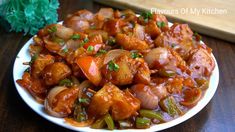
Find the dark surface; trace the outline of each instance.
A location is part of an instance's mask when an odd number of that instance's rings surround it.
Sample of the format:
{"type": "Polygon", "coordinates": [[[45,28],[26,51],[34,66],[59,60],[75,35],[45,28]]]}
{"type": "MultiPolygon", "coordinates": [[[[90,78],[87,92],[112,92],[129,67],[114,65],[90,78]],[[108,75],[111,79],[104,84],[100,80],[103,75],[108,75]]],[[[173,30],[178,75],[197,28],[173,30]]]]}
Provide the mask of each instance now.
{"type": "MultiPolygon", "coordinates": [[[[29,132],[34,131],[39,132],[48,131],[70,131],[46,120],[38,115],[25,104],[18,94],[15,88],[12,75],[13,64],[16,56],[19,51],[25,43],[31,36],[25,36],[21,33],[8,33],[0,29],[0,80],[1,84],[0,89],[0,132],[4,132],[8,131],[11,132],[18,131],[29,132]]],[[[210,131],[214,132],[216,131],[220,132],[225,131],[235,131],[235,62],[235,44],[234,44],[206,36],[203,36],[203,41],[211,47],[218,63],[220,71],[220,80],[219,85],[217,91],[215,95],[208,105],[200,112],[196,115],[190,119],[174,127],[164,130],[167,131],[191,132],[200,131],[210,131]]],[[[96,12],[102,5],[85,0],[60,0],[61,5],[59,11],[59,19],[62,20],[66,17],[66,15],[80,9],[88,9],[94,12],[96,12]]]]}

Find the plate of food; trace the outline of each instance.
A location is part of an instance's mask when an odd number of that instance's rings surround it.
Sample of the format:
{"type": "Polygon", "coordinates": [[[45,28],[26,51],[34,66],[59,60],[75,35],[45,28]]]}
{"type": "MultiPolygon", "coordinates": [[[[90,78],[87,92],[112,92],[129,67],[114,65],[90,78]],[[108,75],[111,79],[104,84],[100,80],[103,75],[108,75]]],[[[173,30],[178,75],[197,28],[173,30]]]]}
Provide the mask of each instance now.
{"type": "Polygon", "coordinates": [[[42,29],[32,38],[25,44],[16,57],[13,69],[13,75],[16,88],[18,92],[26,104],[42,117],[56,124],[69,129],[77,131],[106,131],[110,130],[121,131],[157,131],[172,127],[192,117],[204,108],[212,98],[216,91],[219,80],[219,72],[217,63],[211,49],[202,42],[200,36],[192,31],[187,24],[169,23],[164,15],[145,12],[139,15],[130,10],[126,10],[120,11],[109,8],[102,8],[96,14],[86,10],[80,10],[69,16],[61,23],[48,25],[42,29]]]}

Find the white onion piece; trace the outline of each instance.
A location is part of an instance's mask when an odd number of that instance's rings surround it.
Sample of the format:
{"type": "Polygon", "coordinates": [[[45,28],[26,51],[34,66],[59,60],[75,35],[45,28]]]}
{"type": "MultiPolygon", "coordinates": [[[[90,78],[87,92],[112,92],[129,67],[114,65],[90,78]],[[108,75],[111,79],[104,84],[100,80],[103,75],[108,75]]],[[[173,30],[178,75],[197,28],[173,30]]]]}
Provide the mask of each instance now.
{"type": "Polygon", "coordinates": [[[67,114],[60,113],[53,111],[53,110],[50,106],[47,100],[45,100],[44,105],[45,109],[48,114],[53,116],[56,117],[62,118],[67,116],[67,114]]]}
{"type": "Polygon", "coordinates": [[[152,92],[153,93],[157,96],[158,96],[159,99],[161,99],[165,97],[169,94],[167,91],[166,86],[165,88],[164,84],[160,84],[156,86],[152,86],[152,90],[151,88],[152,92]]]}
{"type": "Polygon", "coordinates": [[[82,97],[83,90],[84,88],[88,88],[88,87],[92,86],[92,83],[88,80],[83,81],[78,87],[79,89],[79,93],[78,98],[82,97]]]}
{"type": "Polygon", "coordinates": [[[114,12],[112,8],[101,8],[98,13],[98,14],[102,16],[106,19],[109,18],[107,19],[113,18],[114,14],[114,12]]]}
{"type": "Polygon", "coordinates": [[[57,25],[56,27],[57,27],[56,35],[61,38],[64,39],[68,39],[72,36],[74,32],[73,29],[65,27],[61,25],[57,25]]]}
{"type": "Polygon", "coordinates": [[[134,28],[133,35],[137,38],[141,40],[144,40],[145,36],[144,27],[138,24],[136,24],[134,28]]]}
{"type": "Polygon", "coordinates": [[[52,107],[50,106],[52,106],[52,102],[56,95],[63,91],[67,89],[67,87],[62,86],[58,86],[54,88],[50,90],[50,91],[45,101],[44,102],[45,109],[47,113],[53,116],[58,117],[65,117],[68,115],[61,113],[60,113],[53,111],[52,107]]]}
{"type": "Polygon", "coordinates": [[[167,49],[165,48],[159,47],[154,49],[153,49],[148,53],[144,56],[144,60],[148,63],[149,67],[149,68],[153,68],[154,67],[154,63],[157,61],[161,64],[163,64],[169,62],[169,58],[167,57],[169,57],[169,53],[167,49]]]}
{"type": "Polygon", "coordinates": [[[132,88],[131,89],[136,97],[137,98],[141,101],[141,108],[150,109],[154,109],[158,107],[159,98],[152,92],[151,87],[148,86],[143,84],[139,84],[132,86],[132,88]]]}
{"type": "Polygon", "coordinates": [[[82,41],[76,40],[77,41],[70,39],[72,40],[68,40],[66,43],[66,48],[74,50],[78,49],[80,46],[80,42],[82,41]]]}
{"type": "Polygon", "coordinates": [[[77,32],[83,31],[87,29],[89,29],[90,25],[88,21],[84,20],[81,20],[81,18],[76,16],[71,17],[73,18],[67,20],[65,23],[66,26],[73,29],[75,31],[79,31],[77,32]]]}
{"type": "Polygon", "coordinates": [[[125,53],[128,53],[128,51],[120,49],[116,49],[114,50],[110,50],[105,56],[103,64],[105,65],[106,64],[112,60],[113,60],[121,55],[125,53]]]}
{"type": "Polygon", "coordinates": [[[92,21],[94,18],[94,14],[91,12],[87,10],[79,10],[81,11],[77,11],[75,14],[77,18],[78,16],[80,19],[85,20],[92,21]]]}

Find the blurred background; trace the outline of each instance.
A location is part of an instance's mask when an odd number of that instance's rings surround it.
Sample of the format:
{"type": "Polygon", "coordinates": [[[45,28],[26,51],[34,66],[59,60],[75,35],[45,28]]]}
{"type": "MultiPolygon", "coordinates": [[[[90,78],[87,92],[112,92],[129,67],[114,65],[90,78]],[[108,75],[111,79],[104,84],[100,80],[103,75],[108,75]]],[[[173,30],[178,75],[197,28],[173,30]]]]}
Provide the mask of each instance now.
{"type": "Polygon", "coordinates": [[[235,42],[235,24],[234,26],[235,18],[235,0],[111,0],[113,1],[107,0],[94,0],[97,2],[108,5],[116,7],[123,9],[129,8],[140,12],[145,10],[158,12],[162,13],[167,16],[168,20],[171,22],[179,22],[188,23],[192,29],[198,32],[219,38],[223,39],[228,41],[235,42]]]}

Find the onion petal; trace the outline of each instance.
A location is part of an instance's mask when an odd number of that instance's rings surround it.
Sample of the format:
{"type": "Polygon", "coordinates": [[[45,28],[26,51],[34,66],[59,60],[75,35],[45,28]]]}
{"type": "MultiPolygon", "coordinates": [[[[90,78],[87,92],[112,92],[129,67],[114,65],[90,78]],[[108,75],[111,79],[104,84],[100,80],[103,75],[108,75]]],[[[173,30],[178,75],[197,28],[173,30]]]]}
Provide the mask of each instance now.
{"type": "Polygon", "coordinates": [[[73,29],[65,27],[61,25],[57,25],[57,29],[56,34],[57,36],[63,39],[68,39],[72,36],[74,32],[73,29]]]}
{"type": "Polygon", "coordinates": [[[144,27],[138,24],[136,24],[133,32],[133,35],[137,38],[141,40],[144,40],[145,36],[144,27]]]}
{"type": "Polygon", "coordinates": [[[132,86],[131,90],[133,91],[135,95],[141,102],[141,107],[147,109],[153,109],[157,108],[159,100],[158,96],[153,93],[151,87],[147,85],[142,84],[139,84],[132,86]]]}
{"type": "Polygon", "coordinates": [[[69,40],[66,42],[66,47],[69,49],[75,50],[74,51],[80,47],[80,42],[82,41],[78,40],[71,40],[73,39],[69,40]]]}
{"type": "Polygon", "coordinates": [[[128,51],[120,49],[116,49],[114,50],[110,50],[105,56],[103,64],[105,65],[106,64],[112,60],[113,60],[123,54],[128,52],[128,51]]]}
{"type": "Polygon", "coordinates": [[[159,99],[161,99],[165,97],[169,94],[167,91],[166,86],[165,88],[164,84],[159,84],[161,85],[153,86],[151,90],[153,93],[154,94],[157,96],[158,96],[159,99]]]}
{"type": "Polygon", "coordinates": [[[154,66],[155,62],[159,62],[161,65],[166,63],[170,60],[168,58],[169,54],[167,49],[165,48],[160,47],[158,48],[152,49],[148,54],[147,52],[146,56],[144,56],[144,60],[148,63],[149,67],[149,68],[153,68],[155,65],[154,66]]]}
{"type": "Polygon", "coordinates": [[[63,91],[67,89],[67,87],[62,86],[58,86],[56,87],[51,90],[50,91],[45,101],[44,102],[45,109],[47,113],[53,116],[58,117],[63,117],[67,116],[67,115],[53,111],[52,106],[52,102],[56,95],[63,91]]]}
{"type": "Polygon", "coordinates": [[[92,84],[89,80],[87,80],[83,81],[78,87],[79,89],[79,93],[78,98],[81,98],[82,96],[83,91],[84,89],[89,87],[93,85],[92,84]]]}

